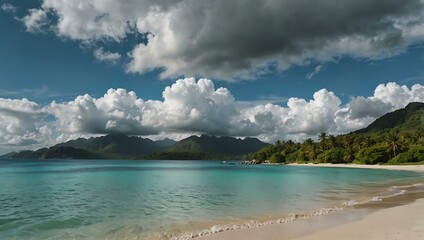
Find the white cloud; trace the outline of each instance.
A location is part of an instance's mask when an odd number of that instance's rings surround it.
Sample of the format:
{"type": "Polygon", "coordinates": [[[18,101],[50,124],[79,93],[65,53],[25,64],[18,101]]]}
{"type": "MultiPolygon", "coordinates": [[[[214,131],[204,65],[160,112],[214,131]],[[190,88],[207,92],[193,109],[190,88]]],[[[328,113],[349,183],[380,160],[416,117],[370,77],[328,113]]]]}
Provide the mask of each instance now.
{"type": "Polygon", "coordinates": [[[150,136],[156,139],[171,136],[178,139],[200,133],[241,137],[245,136],[258,137],[263,140],[272,142],[278,139],[288,139],[301,140],[311,137],[315,137],[322,131],[333,134],[342,134],[365,127],[377,118],[386,113],[405,106],[410,102],[417,101],[424,102],[424,86],[417,84],[409,88],[392,82],[377,86],[373,95],[366,97],[360,96],[354,97],[346,104],[342,104],[339,98],[333,92],[323,89],[314,93],[311,99],[289,98],[286,106],[257,103],[248,104],[236,100],[228,89],[215,87],[211,80],[188,78],[179,80],[164,89],[162,101],[141,99],[134,92],[123,89],[110,89],[101,98],[94,98],[87,94],[79,96],[72,101],[61,103],[54,102],[44,107],[28,100],[0,99],[0,148],[6,146],[38,146],[52,142],[52,136],[56,136],[56,141],[64,141],[81,137],[87,137],[119,132],[134,135],[150,136]],[[51,115],[54,120],[46,121],[46,115],[51,115]]]}
{"type": "Polygon", "coordinates": [[[73,101],[66,103],[59,103],[53,102],[47,108],[48,112],[57,118],[56,125],[58,132],[74,134],[80,133],[89,134],[103,134],[115,132],[120,132],[137,135],[143,135],[154,134],[155,130],[150,126],[144,126],[141,112],[143,109],[144,101],[137,98],[134,92],[128,92],[123,89],[110,89],[103,97],[96,99],[88,95],[79,96],[73,101]]]}
{"type": "Polygon", "coordinates": [[[26,31],[29,32],[34,33],[38,33],[43,31],[43,27],[48,24],[48,19],[46,11],[42,9],[30,9],[28,10],[29,14],[23,17],[22,20],[26,28],[26,31]]]}
{"type": "Polygon", "coordinates": [[[16,147],[20,147],[25,146],[31,148],[43,146],[51,142],[51,131],[47,124],[43,120],[46,114],[43,111],[39,105],[26,99],[18,100],[20,99],[8,99],[0,98],[0,150],[3,148],[12,150],[16,147]]]}
{"type": "Polygon", "coordinates": [[[338,4],[328,4],[328,0],[318,0],[311,4],[303,0],[270,0],[266,1],[248,0],[214,0],[174,0],[170,1],[136,0],[121,1],[101,0],[43,0],[39,10],[33,10],[29,16],[34,18],[47,12],[52,15],[51,26],[59,36],[79,41],[96,41],[101,44],[104,40],[120,42],[130,34],[148,34],[148,44],[140,43],[128,54],[132,59],[127,68],[128,72],[141,73],[155,69],[162,69],[161,78],[185,76],[202,76],[233,81],[240,78],[253,78],[258,75],[271,64],[276,65],[278,70],[282,71],[293,65],[301,65],[316,62],[324,63],[345,56],[356,58],[379,59],[402,53],[410,45],[424,40],[423,0],[384,0],[362,1],[340,0],[338,4]]]}
{"type": "Polygon", "coordinates": [[[13,5],[8,3],[4,3],[1,5],[1,9],[5,12],[12,13],[16,13],[17,8],[13,5]]]}
{"type": "Polygon", "coordinates": [[[410,90],[405,86],[400,86],[395,83],[382,84],[377,87],[374,96],[353,98],[347,105],[342,105],[340,100],[333,92],[323,89],[316,92],[311,100],[292,98],[288,99],[286,107],[273,104],[248,104],[236,101],[228,89],[222,88],[215,89],[213,82],[207,79],[201,79],[197,81],[193,78],[180,79],[171,86],[165,88],[163,92],[163,101],[143,100],[137,97],[134,92],[128,92],[123,89],[110,89],[103,97],[96,99],[88,95],[80,96],[73,101],[59,104],[55,103],[50,105],[50,111],[57,119],[57,126],[60,132],[71,134],[83,133],[88,134],[102,134],[112,132],[122,132],[131,134],[150,135],[181,135],[205,133],[215,135],[246,136],[256,136],[269,141],[282,138],[301,139],[308,137],[314,137],[321,131],[337,134],[344,133],[365,127],[378,117],[386,113],[405,106],[412,101],[424,101],[424,86],[414,85],[410,90]],[[403,89],[408,95],[403,98],[393,94],[393,89],[403,89]]]}
{"type": "Polygon", "coordinates": [[[113,53],[109,51],[104,51],[103,48],[99,48],[95,50],[93,54],[97,60],[104,62],[108,62],[114,64],[116,64],[121,58],[121,54],[117,53],[113,53]]]}
{"type": "Polygon", "coordinates": [[[317,74],[323,70],[324,70],[324,66],[322,65],[317,65],[313,71],[306,74],[306,78],[309,80],[311,79],[317,74]]]}

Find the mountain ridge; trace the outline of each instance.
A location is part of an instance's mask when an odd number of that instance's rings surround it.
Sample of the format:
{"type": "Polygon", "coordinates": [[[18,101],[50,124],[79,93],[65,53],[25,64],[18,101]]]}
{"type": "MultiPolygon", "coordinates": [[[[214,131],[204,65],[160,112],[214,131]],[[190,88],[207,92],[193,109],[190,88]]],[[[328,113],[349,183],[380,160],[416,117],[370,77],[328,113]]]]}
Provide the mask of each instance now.
{"type": "Polygon", "coordinates": [[[424,127],[424,103],[420,102],[411,102],[405,107],[388,113],[378,118],[365,128],[352,132],[355,133],[366,133],[385,130],[386,129],[393,129],[399,131],[409,131],[413,130],[418,127],[424,127]]]}
{"type": "Polygon", "coordinates": [[[256,138],[239,139],[231,137],[219,137],[203,135],[199,137],[194,135],[182,140],[178,142],[167,138],[155,142],[150,139],[114,133],[99,137],[86,138],[80,138],[57,144],[49,148],[44,148],[33,151],[29,151],[13,152],[0,156],[2,158],[16,158],[23,159],[27,158],[44,159],[68,158],[107,159],[158,159],[181,160],[185,159],[189,160],[200,159],[241,159],[243,155],[253,152],[269,144],[262,142],[256,138]],[[198,148],[203,150],[195,150],[180,146],[188,143],[199,144],[198,148]],[[193,143],[193,139],[201,139],[200,143],[193,143]],[[229,145],[233,150],[228,150],[229,145]]]}

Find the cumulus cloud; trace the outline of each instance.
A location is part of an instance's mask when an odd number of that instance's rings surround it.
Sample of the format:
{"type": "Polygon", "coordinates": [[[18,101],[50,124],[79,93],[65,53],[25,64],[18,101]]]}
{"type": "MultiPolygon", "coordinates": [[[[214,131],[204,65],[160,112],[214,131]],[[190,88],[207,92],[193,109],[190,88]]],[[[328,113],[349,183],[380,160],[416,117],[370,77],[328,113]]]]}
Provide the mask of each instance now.
{"type": "Polygon", "coordinates": [[[51,140],[51,131],[43,119],[46,115],[38,104],[27,99],[10,99],[0,98],[0,147],[4,147],[13,149],[14,146],[42,146],[49,143],[51,140]]]}
{"type": "Polygon", "coordinates": [[[127,71],[140,73],[157,69],[163,70],[161,76],[165,78],[180,76],[199,76],[230,80],[242,78],[252,78],[272,63],[281,71],[293,65],[309,64],[312,60],[319,62],[333,61],[339,57],[348,56],[355,58],[380,59],[398,54],[405,50],[408,45],[424,40],[423,0],[370,0],[341,0],[336,3],[330,3],[326,0],[315,0],[312,5],[308,0],[270,0],[266,1],[248,0],[219,0],[213,1],[203,0],[141,1],[131,0],[123,2],[119,1],[89,0],[43,0],[39,10],[32,10],[28,16],[36,19],[48,12],[52,15],[51,24],[59,36],[79,41],[99,41],[108,40],[120,42],[130,34],[137,33],[147,35],[147,43],[141,41],[129,54],[131,61],[127,67],[127,71]]]}
{"type": "Polygon", "coordinates": [[[99,48],[95,50],[93,54],[96,59],[103,62],[108,62],[114,64],[118,63],[118,62],[121,58],[121,54],[108,51],[104,51],[103,48],[99,48]]]}
{"type": "Polygon", "coordinates": [[[7,3],[3,3],[1,6],[1,8],[4,12],[11,13],[16,13],[17,8],[11,4],[7,3]]]}
{"type": "Polygon", "coordinates": [[[79,133],[92,134],[104,134],[118,132],[135,135],[147,135],[156,133],[152,126],[143,124],[143,112],[144,101],[138,98],[134,92],[128,92],[123,89],[110,89],[103,97],[96,99],[87,94],[82,96],[78,96],[75,100],[65,103],[59,103],[53,102],[46,108],[49,113],[56,117],[55,126],[59,132],[75,134],[79,133]]]}
{"type": "Polygon", "coordinates": [[[386,113],[405,106],[411,101],[424,101],[424,85],[415,85],[410,88],[393,83],[382,84],[377,87],[373,96],[365,97],[360,96],[352,98],[347,104],[342,105],[341,100],[331,91],[324,89],[317,91],[310,100],[298,98],[289,98],[286,107],[270,103],[264,104],[248,104],[236,101],[229,90],[224,88],[216,88],[211,80],[188,78],[178,80],[172,85],[165,88],[162,101],[140,99],[134,92],[129,92],[123,89],[111,89],[102,97],[97,99],[87,95],[79,96],[73,101],[66,103],[53,103],[48,106],[48,110],[56,119],[56,126],[60,133],[75,134],[104,134],[114,132],[119,132],[138,135],[183,135],[204,133],[214,135],[247,136],[256,136],[269,141],[277,139],[295,139],[299,140],[308,137],[314,137],[321,131],[337,134],[344,133],[365,127],[374,120],[386,113]],[[403,89],[405,92],[394,93],[393,89],[403,89]]]}
{"type": "Polygon", "coordinates": [[[155,138],[172,137],[180,138],[195,134],[204,134],[242,137],[249,136],[272,142],[278,139],[302,140],[310,137],[314,138],[322,131],[333,134],[342,134],[365,127],[377,118],[388,112],[404,107],[410,102],[419,101],[424,103],[424,86],[417,84],[410,87],[391,82],[377,86],[373,95],[366,97],[362,96],[354,97],[344,105],[336,94],[326,89],[322,89],[314,93],[311,99],[289,98],[285,106],[268,103],[256,103],[248,104],[236,100],[228,89],[215,87],[212,81],[207,79],[184,78],[163,89],[163,100],[142,100],[134,92],[123,89],[110,89],[101,97],[95,98],[87,94],[78,96],[72,101],[59,103],[55,102],[42,106],[25,99],[0,99],[0,146],[37,146],[52,142],[52,136],[56,136],[56,141],[64,141],[80,137],[87,137],[113,133],[123,133],[131,135],[141,135],[155,138]],[[44,119],[49,115],[50,122],[44,119]]]}
{"type": "Polygon", "coordinates": [[[26,28],[26,31],[29,32],[34,33],[38,33],[43,31],[43,27],[48,24],[48,19],[46,11],[42,9],[29,9],[28,12],[29,14],[23,17],[22,20],[26,28]]]}

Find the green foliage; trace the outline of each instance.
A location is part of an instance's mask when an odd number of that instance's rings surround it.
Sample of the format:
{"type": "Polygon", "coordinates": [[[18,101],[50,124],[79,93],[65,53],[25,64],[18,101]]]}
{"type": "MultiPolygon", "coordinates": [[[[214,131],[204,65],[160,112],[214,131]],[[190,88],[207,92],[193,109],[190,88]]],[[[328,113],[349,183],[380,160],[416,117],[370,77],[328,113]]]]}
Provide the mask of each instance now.
{"type": "Polygon", "coordinates": [[[401,153],[391,160],[390,159],[390,163],[395,164],[399,163],[416,162],[420,162],[424,161],[424,146],[412,146],[408,151],[401,153]]]}
{"type": "Polygon", "coordinates": [[[280,163],[285,162],[285,156],[283,155],[279,152],[275,153],[274,153],[269,160],[270,163],[280,163]]]}
{"type": "Polygon", "coordinates": [[[344,162],[343,158],[345,149],[338,147],[334,148],[332,148],[319,155],[318,158],[319,160],[325,163],[344,163],[344,162]]]}
{"type": "Polygon", "coordinates": [[[363,163],[367,164],[371,164],[386,163],[389,159],[389,155],[386,150],[387,150],[385,146],[379,145],[375,145],[370,147],[364,148],[359,151],[358,151],[356,159],[360,162],[363,163]]]}
{"type": "Polygon", "coordinates": [[[413,103],[409,103],[405,108],[397,110],[393,112],[386,114],[375,121],[366,128],[360,130],[356,133],[366,133],[379,131],[389,129],[394,129],[402,131],[411,131],[409,130],[415,131],[417,128],[417,126],[423,126],[424,122],[424,103],[415,102],[413,103]]]}
{"type": "Polygon", "coordinates": [[[290,140],[282,143],[278,141],[275,146],[271,146],[263,149],[249,156],[262,161],[269,159],[277,153],[281,153],[289,163],[310,161],[316,163],[354,163],[371,164],[386,163],[392,158],[391,163],[418,162],[424,161],[424,103],[411,103],[404,108],[385,115],[375,121],[368,127],[352,133],[338,136],[329,135],[322,131],[317,137],[318,141],[316,143],[311,139],[307,139],[302,143],[296,143],[290,140]]]}
{"type": "Polygon", "coordinates": [[[307,162],[309,160],[305,153],[301,150],[298,150],[294,152],[287,155],[286,160],[286,161],[291,163],[298,162],[298,163],[307,162]]]}

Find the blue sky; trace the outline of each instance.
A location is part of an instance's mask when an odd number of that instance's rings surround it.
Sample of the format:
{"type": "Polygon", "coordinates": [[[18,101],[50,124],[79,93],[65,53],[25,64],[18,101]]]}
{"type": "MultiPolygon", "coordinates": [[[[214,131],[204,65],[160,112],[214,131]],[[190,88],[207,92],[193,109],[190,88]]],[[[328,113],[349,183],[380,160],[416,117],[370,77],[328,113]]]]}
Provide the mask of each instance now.
{"type": "MultiPolygon", "coordinates": [[[[302,1],[235,1],[230,3],[218,0],[212,2],[204,1],[178,0],[166,2],[134,1],[109,3],[98,0],[80,1],[59,0],[27,1],[1,1],[0,20],[1,37],[0,42],[0,97],[6,106],[12,106],[10,101],[28,98],[39,116],[27,126],[14,126],[21,131],[4,131],[3,135],[34,133],[34,137],[41,134],[40,128],[44,126],[49,130],[45,141],[11,141],[12,137],[0,139],[0,146],[34,147],[80,136],[88,136],[117,131],[159,138],[165,136],[180,138],[187,135],[201,133],[241,136],[256,136],[269,141],[289,137],[297,139],[315,135],[319,130],[340,133],[364,126],[377,117],[369,113],[358,119],[347,117],[345,122],[301,127],[295,131],[268,128],[257,120],[266,113],[257,111],[268,103],[278,108],[267,121],[281,120],[279,124],[291,122],[296,98],[310,104],[318,101],[313,94],[334,95],[337,108],[332,115],[357,111],[351,108],[361,96],[369,103],[382,100],[376,105],[366,107],[380,106],[379,115],[421,98],[416,89],[424,83],[424,57],[423,2],[411,0],[401,2],[376,0],[353,3],[348,1],[342,6],[325,5],[325,1],[317,1],[313,7],[302,1]],[[187,108],[192,104],[189,99],[174,99],[175,95],[190,99],[190,95],[179,95],[180,87],[200,91],[201,100],[214,100],[217,107],[208,112],[194,108],[200,114],[199,120],[180,125],[147,123],[140,120],[145,112],[139,113],[137,127],[109,115],[115,108],[104,110],[106,126],[93,129],[74,123],[81,128],[66,129],[62,124],[72,124],[61,119],[56,108],[51,105],[54,100],[56,104],[77,103],[77,98],[88,94],[100,112],[100,99],[111,89],[124,89],[127,96],[133,90],[140,101],[157,100],[164,105],[179,102],[187,108]],[[213,98],[221,87],[225,88],[227,99],[238,116],[227,120],[247,122],[246,129],[234,132],[230,131],[231,127],[214,120],[221,100],[213,98]],[[197,80],[205,77],[214,86],[206,91],[197,80]],[[389,102],[397,93],[409,96],[399,104],[389,102]],[[163,98],[167,86],[170,90],[169,99],[163,98]],[[195,78],[179,84],[175,80],[195,78]],[[380,93],[374,93],[381,83],[380,93]],[[216,127],[205,127],[205,122],[216,127]],[[341,14],[329,15],[336,10],[341,14]]],[[[154,109],[162,113],[168,112],[162,106],[154,109]]],[[[0,122],[6,127],[12,117],[0,122]]],[[[314,123],[316,117],[305,116],[314,123]]],[[[88,122],[93,121],[87,114],[88,122]]]]}

